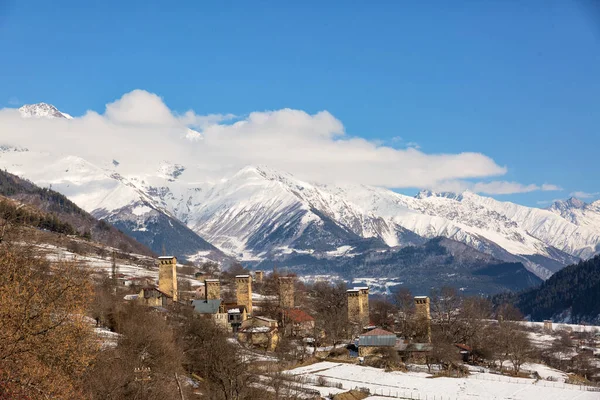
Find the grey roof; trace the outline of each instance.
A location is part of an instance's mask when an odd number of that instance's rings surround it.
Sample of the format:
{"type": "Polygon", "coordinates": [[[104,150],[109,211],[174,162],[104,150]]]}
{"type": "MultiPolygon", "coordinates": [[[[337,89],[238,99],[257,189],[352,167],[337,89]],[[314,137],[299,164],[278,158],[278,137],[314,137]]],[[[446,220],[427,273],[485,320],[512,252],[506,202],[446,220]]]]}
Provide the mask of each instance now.
{"type": "Polygon", "coordinates": [[[212,299],[210,300],[192,300],[192,306],[194,307],[194,311],[201,314],[216,314],[219,310],[220,305],[222,300],[218,299],[212,299]]]}
{"type": "Polygon", "coordinates": [[[395,334],[391,334],[387,335],[359,335],[359,346],[365,346],[386,347],[392,347],[396,346],[397,338],[395,334]]]}

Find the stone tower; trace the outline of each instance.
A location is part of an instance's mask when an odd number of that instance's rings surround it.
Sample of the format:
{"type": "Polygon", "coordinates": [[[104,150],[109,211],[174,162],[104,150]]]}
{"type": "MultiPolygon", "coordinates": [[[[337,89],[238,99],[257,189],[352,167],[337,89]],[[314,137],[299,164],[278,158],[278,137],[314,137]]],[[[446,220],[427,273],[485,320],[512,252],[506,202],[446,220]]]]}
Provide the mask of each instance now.
{"type": "Polygon", "coordinates": [[[159,290],[173,298],[173,301],[177,301],[177,277],[176,266],[177,262],[176,257],[172,256],[160,256],[159,259],[159,290]]]}
{"type": "Polygon", "coordinates": [[[260,270],[256,270],[258,271],[255,271],[255,282],[258,283],[263,283],[264,277],[264,271],[260,270]]]}
{"type": "Polygon", "coordinates": [[[428,342],[431,342],[431,324],[430,305],[430,301],[429,297],[425,296],[414,296],[416,316],[419,322],[425,324],[422,328],[422,334],[426,337],[428,342]]]}
{"type": "Polygon", "coordinates": [[[248,314],[252,314],[252,280],[250,275],[238,275],[235,277],[236,283],[236,301],[238,305],[243,305],[246,307],[248,314]]]}
{"type": "Polygon", "coordinates": [[[279,277],[279,304],[281,308],[285,309],[294,308],[295,304],[294,303],[295,290],[294,285],[295,281],[294,277],[279,277]]]}
{"type": "Polygon", "coordinates": [[[361,329],[369,324],[369,310],[368,301],[369,287],[355,287],[355,288],[347,290],[348,314],[348,321],[352,324],[358,324],[361,329]]]}
{"type": "Polygon", "coordinates": [[[221,296],[220,291],[220,283],[219,279],[205,279],[204,283],[205,287],[205,294],[206,300],[215,300],[220,299],[221,296]]]}

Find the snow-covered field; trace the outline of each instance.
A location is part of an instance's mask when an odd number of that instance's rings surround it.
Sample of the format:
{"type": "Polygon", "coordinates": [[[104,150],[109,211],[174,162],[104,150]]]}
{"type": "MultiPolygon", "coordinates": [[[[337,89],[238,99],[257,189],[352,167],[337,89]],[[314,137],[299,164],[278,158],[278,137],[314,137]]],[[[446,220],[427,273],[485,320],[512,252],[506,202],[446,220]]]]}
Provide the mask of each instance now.
{"type": "MultiPolygon", "coordinates": [[[[323,397],[356,388],[368,388],[373,396],[369,397],[370,400],[389,398],[452,400],[458,399],[533,400],[585,400],[600,399],[600,392],[586,391],[584,387],[557,382],[502,376],[486,373],[474,373],[466,378],[432,378],[429,374],[421,372],[385,372],[379,369],[351,364],[327,362],[321,362],[287,371],[288,374],[306,379],[308,387],[318,390],[323,397]],[[342,389],[315,385],[320,376],[332,384],[342,384],[342,389]]],[[[538,370],[541,376],[562,376],[560,372],[544,366],[528,365],[533,369],[538,370]]]]}
{"type": "MultiPolygon", "coordinates": [[[[552,323],[552,330],[555,331],[565,330],[575,332],[585,332],[600,333],[600,326],[588,325],[583,325],[560,323],[552,323]]],[[[544,328],[544,322],[538,322],[524,321],[519,324],[532,328],[544,328]]]]}
{"type": "MultiPolygon", "coordinates": [[[[50,262],[68,261],[72,261],[80,263],[96,272],[102,272],[110,274],[112,270],[112,258],[109,256],[105,257],[90,254],[82,255],[71,252],[63,248],[48,244],[36,245],[50,262]]],[[[151,263],[152,267],[136,263],[132,261],[127,261],[120,259],[116,259],[116,264],[119,274],[124,275],[125,279],[145,277],[158,281],[158,268],[153,265],[154,261],[151,257],[136,254],[135,257],[139,259],[144,260],[146,264],[151,263]]],[[[201,286],[202,283],[191,277],[180,275],[181,278],[189,280],[192,286],[201,286]]]]}

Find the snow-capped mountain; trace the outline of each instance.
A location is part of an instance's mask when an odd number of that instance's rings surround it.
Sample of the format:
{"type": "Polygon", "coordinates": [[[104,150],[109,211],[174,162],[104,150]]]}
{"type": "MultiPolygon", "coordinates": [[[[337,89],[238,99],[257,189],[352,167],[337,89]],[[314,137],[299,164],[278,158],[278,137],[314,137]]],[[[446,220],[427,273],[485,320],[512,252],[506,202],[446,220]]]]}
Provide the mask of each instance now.
{"type": "Polygon", "coordinates": [[[591,229],[597,229],[600,225],[600,199],[590,204],[584,202],[576,198],[571,198],[564,201],[555,201],[548,209],[548,210],[579,226],[589,227],[591,229]]]}
{"type": "MultiPolygon", "coordinates": [[[[313,260],[356,259],[373,259],[373,253],[424,245],[432,238],[443,237],[463,243],[479,252],[509,263],[521,262],[528,270],[545,279],[563,266],[600,252],[600,202],[586,204],[575,199],[557,203],[548,209],[531,208],[466,192],[462,194],[423,192],[412,198],[387,189],[360,185],[321,185],[303,181],[289,174],[263,166],[248,166],[235,173],[213,181],[199,181],[193,173],[195,165],[182,165],[171,160],[158,160],[145,174],[126,174],[122,169],[121,160],[108,159],[98,165],[74,155],[49,154],[22,149],[18,153],[0,142],[0,167],[27,178],[40,185],[53,187],[96,216],[104,218],[160,253],[165,242],[176,242],[179,254],[200,259],[216,248],[245,261],[287,260],[302,255],[313,260]]],[[[22,116],[55,116],[54,107],[42,104],[21,107],[22,116]]],[[[395,253],[387,260],[398,259],[395,253]]]]}
{"type": "Polygon", "coordinates": [[[18,109],[22,116],[28,118],[42,118],[40,117],[49,118],[60,118],[73,119],[70,115],[59,111],[57,108],[52,105],[45,103],[39,103],[37,104],[25,105],[18,109]]]}

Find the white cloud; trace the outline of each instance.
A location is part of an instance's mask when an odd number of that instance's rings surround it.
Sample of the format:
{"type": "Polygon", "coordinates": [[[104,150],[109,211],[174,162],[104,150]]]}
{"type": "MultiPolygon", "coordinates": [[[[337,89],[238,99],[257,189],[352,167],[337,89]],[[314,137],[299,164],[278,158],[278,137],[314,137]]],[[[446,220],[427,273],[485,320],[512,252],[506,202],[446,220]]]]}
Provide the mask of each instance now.
{"type": "Polygon", "coordinates": [[[15,109],[0,110],[0,144],[10,144],[48,152],[77,155],[94,162],[104,165],[114,159],[120,162],[119,171],[139,174],[149,171],[155,171],[160,161],[167,160],[188,166],[189,180],[214,177],[230,173],[246,165],[261,164],[292,173],[302,179],[321,183],[350,182],[397,188],[409,187],[426,188],[449,186],[491,194],[519,193],[536,190],[559,190],[555,185],[526,185],[504,181],[469,183],[464,180],[486,178],[506,174],[506,169],[484,154],[470,152],[454,154],[428,154],[414,147],[397,149],[358,137],[347,137],[342,123],[326,110],[311,115],[301,110],[284,109],[274,111],[254,112],[241,118],[228,114],[199,115],[192,111],[179,115],[171,111],[159,96],[142,90],[135,90],[108,104],[103,115],[89,110],[84,116],[72,120],[52,119],[22,119],[15,109]]]}
{"type": "Polygon", "coordinates": [[[535,184],[531,184],[525,185],[517,182],[501,181],[481,182],[455,181],[442,182],[432,188],[437,191],[462,192],[468,190],[477,193],[492,195],[503,195],[521,193],[527,193],[535,191],[558,191],[562,189],[556,185],[548,184],[544,184],[540,186],[535,184]]]}
{"type": "Polygon", "coordinates": [[[563,190],[561,187],[553,184],[543,184],[540,189],[543,191],[559,191],[563,190]]]}
{"type": "Polygon", "coordinates": [[[570,193],[570,196],[582,199],[586,199],[593,198],[599,196],[600,196],[600,192],[596,192],[592,193],[581,191],[577,191],[570,193]]]}

